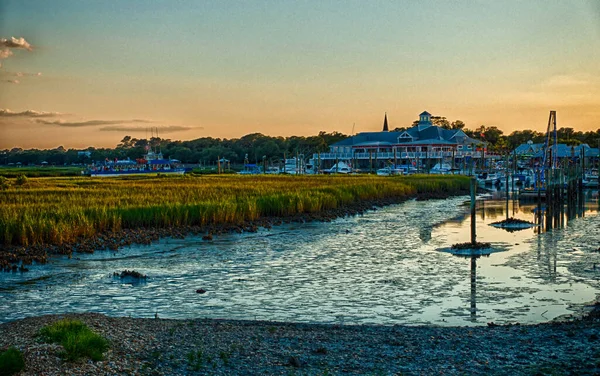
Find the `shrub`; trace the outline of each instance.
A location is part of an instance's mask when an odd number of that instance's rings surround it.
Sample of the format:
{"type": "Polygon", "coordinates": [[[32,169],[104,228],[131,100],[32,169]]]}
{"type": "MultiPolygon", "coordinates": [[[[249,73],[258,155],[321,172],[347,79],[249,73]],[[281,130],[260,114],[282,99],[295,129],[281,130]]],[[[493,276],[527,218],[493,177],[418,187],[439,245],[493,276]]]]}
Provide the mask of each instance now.
{"type": "Polygon", "coordinates": [[[23,173],[16,178],[16,184],[19,185],[25,185],[23,184],[27,183],[28,179],[23,173]]]}
{"type": "Polygon", "coordinates": [[[24,369],[25,365],[23,355],[17,348],[11,347],[5,351],[0,352],[0,376],[9,376],[17,373],[24,369]]]}
{"type": "Polygon", "coordinates": [[[8,179],[6,177],[2,176],[0,176],[0,190],[3,190],[8,188],[8,179]]]}
{"type": "Polygon", "coordinates": [[[94,361],[102,360],[104,351],[108,350],[108,341],[101,336],[93,332],[81,321],[75,320],[63,319],[41,329],[40,334],[46,341],[61,344],[65,350],[64,357],[68,360],[73,361],[83,357],[88,357],[94,361]]]}

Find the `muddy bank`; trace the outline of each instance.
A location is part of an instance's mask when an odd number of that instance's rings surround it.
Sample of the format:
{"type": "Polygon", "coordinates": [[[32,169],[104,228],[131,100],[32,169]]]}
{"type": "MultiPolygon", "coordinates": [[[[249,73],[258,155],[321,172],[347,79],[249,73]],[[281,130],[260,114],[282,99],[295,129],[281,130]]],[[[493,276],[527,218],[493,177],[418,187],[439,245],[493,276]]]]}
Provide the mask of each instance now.
{"type": "Polygon", "coordinates": [[[116,251],[121,247],[133,244],[150,244],[164,237],[183,238],[189,235],[203,235],[204,240],[210,240],[215,236],[227,233],[256,232],[260,227],[269,228],[284,223],[318,221],[331,221],[337,218],[355,215],[384,206],[401,203],[411,199],[422,201],[433,199],[443,199],[454,196],[469,194],[468,190],[454,192],[424,192],[411,196],[382,198],[357,202],[341,207],[317,213],[300,213],[286,217],[267,217],[238,224],[214,224],[206,226],[184,226],[164,228],[151,227],[147,228],[125,229],[115,232],[103,233],[91,238],[83,239],[73,243],[58,245],[47,244],[18,247],[13,246],[0,248],[0,270],[8,272],[28,272],[28,266],[34,263],[45,264],[48,260],[49,255],[65,255],[75,258],[77,253],[92,253],[98,250],[107,250],[116,251]]]}

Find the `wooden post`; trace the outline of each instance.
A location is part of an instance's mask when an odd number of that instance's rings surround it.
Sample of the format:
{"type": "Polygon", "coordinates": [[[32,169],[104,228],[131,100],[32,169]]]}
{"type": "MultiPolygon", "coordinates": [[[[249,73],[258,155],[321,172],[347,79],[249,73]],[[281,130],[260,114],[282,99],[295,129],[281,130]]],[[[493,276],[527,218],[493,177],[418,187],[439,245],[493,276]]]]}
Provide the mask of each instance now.
{"type": "Polygon", "coordinates": [[[317,167],[316,174],[319,174],[321,170],[321,161],[320,152],[318,152],[318,162],[317,167]]]}
{"type": "Polygon", "coordinates": [[[506,220],[510,219],[509,218],[509,177],[508,156],[508,151],[505,156],[505,182],[506,190],[505,188],[506,196],[506,220]]]}
{"type": "Polygon", "coordinates": [[[476,202],[475,198],[476,196],[476,192],[477,182],[474,176],[470,181],[470,189],[471,201],[470,205],[471,213],[471,243],[474,244],[476,243],[476,202]]]}
{"type": "Polygon", "coordinates": [[[476,261],[476,256],[471,256],[471,267],[470,271],[471,283],[470,285],[471,289],[470,312],[472,317],[476,316],[476,261]]]}
{"type": "Polygon", "coordinates": [[[537,221],[539,233],[541,233],[542,223],[541,199],[541,181],[540,183],[541,176],[541,172],[539,169],[536,173],[537,199],[537,221]]]}
{"type": "Polygon", "coordinates": [[[219,155],[218,157],[217,164],[218,170],[218,174],[222,173],[221,172],[220,157],[219,155]]]}

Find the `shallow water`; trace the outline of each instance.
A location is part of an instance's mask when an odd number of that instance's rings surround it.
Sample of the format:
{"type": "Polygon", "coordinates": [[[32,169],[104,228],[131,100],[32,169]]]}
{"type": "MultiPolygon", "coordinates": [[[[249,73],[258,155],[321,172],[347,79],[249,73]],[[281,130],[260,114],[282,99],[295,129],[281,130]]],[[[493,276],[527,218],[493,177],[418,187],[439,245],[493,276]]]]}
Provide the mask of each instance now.
{"type": "MultiPolygon", "coordinates": [[[[512,233],[488,225],[505,217],[505,201],[492,198],[478,202],[477,240],[491,243],[499,252],[473,260],[439,251],[453,244],[470,240],[470,221],[467,197],[421,202],[412,201],[328,223],[287,224],[254,233],[218,236],[212,241],[204,241],[199,237],[163,240],[149,246],[135,245],[115,252],[99,251],[91,255],[74,255],[80,260],[57,257],[45,266],[33,266],[28,273],[0,273],[0,322],[49,313],[94,311],[114,316],[189,318],[199,317],[355,324],[369,323],[390,324],[480,325],[492,321],[498,323],[514,322],[533,323],[545,321],[580,310],[583,304],[594,299],[600,290],[600,265],[599,253],[592,252],[599,247],[600,229],[597,198],[589,198],[585,216],[571,221],[563,228],[540,234],[534,228],[512,233]],[[111,274],[131,268],[148,275],[147,281],[139,284],[125,283],[111,274]],[[207,290],[205,294],[195,293],[200,288],[207,290]]],[[[517,203],[509,208],[511,216],[533,221],[533,207],[517,203]]]]}

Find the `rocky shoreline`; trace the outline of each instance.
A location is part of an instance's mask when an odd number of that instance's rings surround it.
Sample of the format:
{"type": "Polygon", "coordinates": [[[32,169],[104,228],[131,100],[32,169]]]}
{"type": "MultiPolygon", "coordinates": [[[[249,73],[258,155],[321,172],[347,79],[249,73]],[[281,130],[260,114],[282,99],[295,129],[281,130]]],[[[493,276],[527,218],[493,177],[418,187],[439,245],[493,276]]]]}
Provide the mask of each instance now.
{"type": "Polygon", "coordinates": [[[189,235],[197,235],[204,234],[203,239],[210,240],[215,236],[227,233],[256,232],[260,227],[269,228],[284,223],[318,221],[331,221],[337,218],[359,214],[384,206],[401,203],[411,199],[422,201],[432,199],[443,199],[453,196],[470,194],[466,191],[448,192],[420,193],[413,196],[393,197],[362,201],[334,209],[318,213],[301,213],[287,217],[267,217],[239,224],[217,224],[206,226],[185,226],[165,228],[151,227],[147,228],[125,229],[115,232],[103,233],[91,238],[81,240],[75,243],[57,245],[47,244],[16,247],[17,246],[0,246],[0,271],[11,272],[28,272],[28,266],[34,263],[43,264],[47,263],[49,255],[66,255],[70,257],[77,253],[92,253],[98,250],[110,250],[115,251],[122,247],[134,244],[149,244],[165,237],[183,238],[189,235]]]}
{"type": "Polygon", "coordinates": [[[93,313],[41,316],[0,324],[0,350],[13,346],[23,352],[26,366],[21,375],[178,375],[200,374],[221,375],[335,375],[342,374],[369,375],[465,375],[592,375],[600,373],[600,321],[595,311],[584,318],[568,322],[553,322],[535,325],[489,325],[485,327],[470,327],[331,325],[206,319],[182,320],[115,318],[93,313]],[[61,345],[42,343],[37,334],[42,327],[65,317],[81,320],[93,330],[109,340],[110,348],[102,361],[81,360],[77,362],[66,362],[60,358],[61,345]]]}

